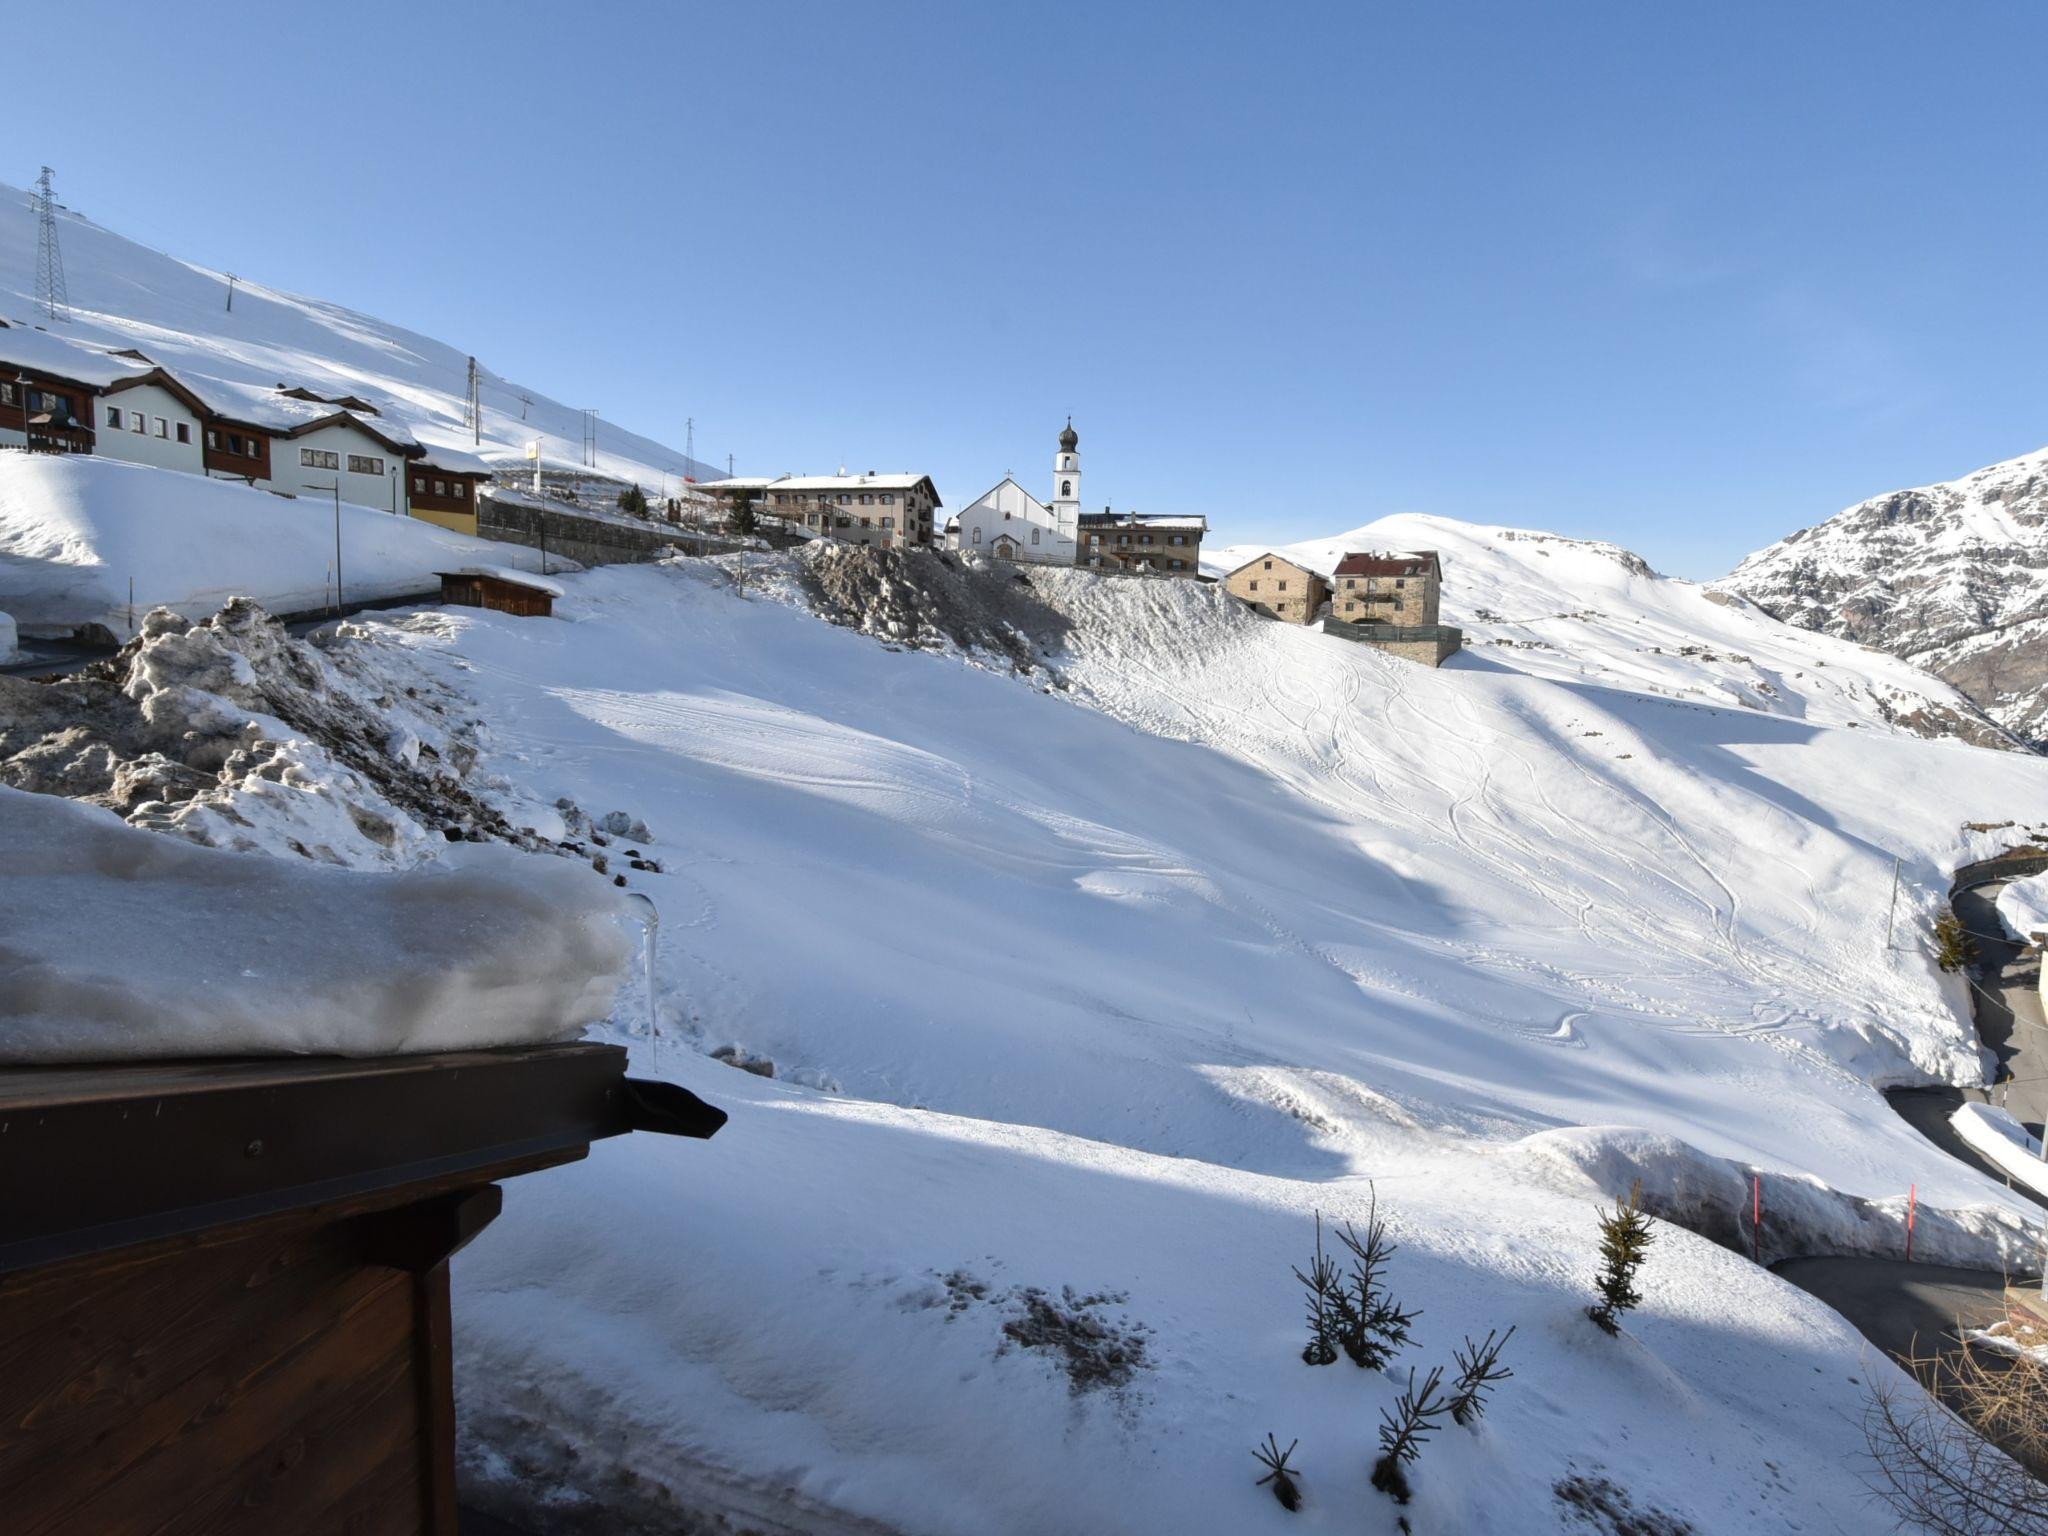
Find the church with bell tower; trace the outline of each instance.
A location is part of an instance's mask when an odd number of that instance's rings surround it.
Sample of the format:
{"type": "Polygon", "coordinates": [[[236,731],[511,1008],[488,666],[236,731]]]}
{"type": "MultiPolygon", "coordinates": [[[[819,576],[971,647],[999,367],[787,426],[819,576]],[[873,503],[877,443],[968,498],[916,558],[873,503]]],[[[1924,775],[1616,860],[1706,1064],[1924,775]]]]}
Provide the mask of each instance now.
{"type": "Polygon", "coordinates": [[[1076,562],[1081,511],[1081,471],[1077,435],[1070,418],[1058,436],[1049,501],[1041,501],[1008,476],[981,497],[964,507],[947,525],[947,546],[961,551],[1029,563],[1072,565],[1076,562]]]}

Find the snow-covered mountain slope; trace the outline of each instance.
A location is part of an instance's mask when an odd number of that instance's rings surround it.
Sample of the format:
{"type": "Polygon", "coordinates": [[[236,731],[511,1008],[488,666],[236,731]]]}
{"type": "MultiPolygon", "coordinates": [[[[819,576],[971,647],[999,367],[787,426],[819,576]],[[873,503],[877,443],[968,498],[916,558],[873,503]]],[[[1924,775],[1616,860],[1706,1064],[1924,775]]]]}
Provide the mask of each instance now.
{"type": "MultiPolygon", "coordinates": [[[[1384,518],[1335,537],[1278,547],[1277,552],[1327,575],[1346,551],[1436,549],[1444,558],[1443,622],[1463,627],[1469,654],[1505,663],[1529,675],[1623,688],[1705,703],[1729,704],[1818,725],[1897,726],[1925,736],[1946,735],[1988,747],[2017,745],[1966,697],[1926,671],[1879,650],[1776,622],[1738,596],[1656,573],[1640,556],[1612,544],[1420,515],[1384,518]]],[[[1221,547],[1205,556],[1204,569],[1221,576],[1268,546],[1221,547]]]]}
{"type": "Polygon", "coordinates": [[[2010,731],[2037,746],[2048,746],[2048,499],[2048,449],[1976,471],[1956,481],[1889,493],[1858,504],[1748,557],[1717,587],[1746,596],[1788,623],[1881,647],[1948,681],[2010,731]]]}
{"type": "MultiPolygon", "coordinates": [[[[136,243],[68,208],[57,213],[71,312],[65,324],[49,323],[35,304],[37,228],[25,191],[0,183],[0,316],[17,323],[46,325],[57,335],[139,349],[157,364],[266,388],[301,383],[321,393],[360,393],[427,442],[470,449],[473,437],[465,419],[467,351],[335,304],[292,294],[238,277],[231,311],[226,309],[227,276],[136,243]]],[[[549,460],[566,465],[582,464],[582,414],[535,389],[486,371],[482,388],[482,446],[473,450],[490,459],[523,461],[527,444],[538,437],[549,460]]],[[[600,429],[597,470],[658,489],[665,475],[722,478],[722,471],[687,460],[679,451],[606,422],[600,429]]]]}
{"type": "MultiPolygon", "coordinates": [[[[386,677],[408,663],[490,723],[474,744],[512,822],[549,829],[557,800],[624,808],[652,837],[607,851],[663,913],[653,1026],[636,989],[615,1014],[640,1071],[674,1077],[734,1114],[709,1146],[635,1138],[509,1191],[507,1218],[457,1262],[466,1464],[479,1498],[596,1502],[653,1530],[676,1502],[828,1532],[1243,1532],[1280,1519],[1247,1453],[1267,1430],[1302,1441],[1311,1528],[1392,1532],[1397,1509],[1365,1484],[1389,1376],[1303,1365],[1294,1264],[1306,1261],[1313,1215],[1362,1220],[1373,1189],[1401,1244],[1392,1281],[1425,1315],[1399,1368],[1445,1363],[1462,1336],[1514,1324],[1516,1373],[1480,1430],[1445,1430],[1416,1467],[1416,1530],[1566,1531],[1559,1481],[1598,1476],[1702,1531],[1860,1531],[1869,1512],[1855,1467],[1865,1381],[1889,1372],[1834,1315],[1731,1251],[1666,1227],[1621,1341],[1585,1322],[1597,1198],[1641,1176],[1661,1207],[1741,1244],[1750,1168],[1764,1176],[1765,1252],[1896,1252],[1908,1186],[1918,1185],[1922,1255],[2023,1264],[2039,1242],[2029,1208],[1926,1143],[1887,1108],[1875,1083],[1981,1076],[1962,983],[1935,970],[1922,937],[1955,863],[1995,847],[1965,825],[2033,815],[2048,763],[1886,726],[1833,681],[1772,711],[1677,696],[1682,673],[1657,660],[1659,692],[1568,672],[1550,651],[1478,646],[1438,672],[1244,612],[1215,587],[999,568],[976,576],[1031,673],[934,654],[818,622],[811,562],[874,561],[867,552],[822,550],[572,575],[555,622],[453,612],[354,627],[386,677]],[[1894,858],[1905,873],[1899,944],[1884,944],[1894,858]],[[773,1081],[710,1060],[773,1058],[773,1081]]],[[[1618,590],[1560,579],[1536,614],[1616,608],[1618,590]]],[[[1601,571],[1596,554],[1531,543],[1533,571],[1601,571]]],[[[909,564],[886,568],[877,598],[914,608],[909,564]]]]}

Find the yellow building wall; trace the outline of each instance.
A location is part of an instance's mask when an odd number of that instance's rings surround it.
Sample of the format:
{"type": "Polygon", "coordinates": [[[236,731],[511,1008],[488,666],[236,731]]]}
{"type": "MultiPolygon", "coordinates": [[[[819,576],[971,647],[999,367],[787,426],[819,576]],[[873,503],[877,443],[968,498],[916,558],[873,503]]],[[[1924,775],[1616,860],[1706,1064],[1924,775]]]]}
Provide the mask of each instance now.
{"type": "Polygon", "coordinates": [[[471,536],[478,536],[478,521],[475,512],[447,512],[412,508],[409,513],[412,517],[471,536]]]}

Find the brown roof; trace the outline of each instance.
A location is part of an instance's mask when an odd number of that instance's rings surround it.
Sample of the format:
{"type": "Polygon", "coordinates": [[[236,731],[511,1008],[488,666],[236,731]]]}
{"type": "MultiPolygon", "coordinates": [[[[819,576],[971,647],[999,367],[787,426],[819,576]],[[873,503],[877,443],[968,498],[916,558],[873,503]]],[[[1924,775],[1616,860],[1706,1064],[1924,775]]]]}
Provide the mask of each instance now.
{"type": "Polygon", "coordinates": [[[1435,551],[1423,551],[1405,555],[1347,552],[1332,573],[1338,576],[1400,577],[1440,574],[1440,564],[1435,551]]]}

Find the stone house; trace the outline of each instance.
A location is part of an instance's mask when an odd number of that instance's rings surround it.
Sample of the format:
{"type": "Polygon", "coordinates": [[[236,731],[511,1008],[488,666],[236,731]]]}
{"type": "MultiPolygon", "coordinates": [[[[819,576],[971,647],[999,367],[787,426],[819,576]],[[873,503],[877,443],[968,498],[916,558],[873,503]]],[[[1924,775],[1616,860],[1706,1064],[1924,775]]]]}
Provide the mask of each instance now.
{"type": "Polygon", "coordinates": [[[1302,625],[1312,623],[1331,591],[1321,575],[1269,551],[1231,571],[1223,582],[1228,593],[1269,618],[1302,625]]]}
{"type": "Polygon", "coordinates": [[[697,489],[735,506],[744,498],[759,512],[821,536],[846,542],[890,548],[932,547],[935,541],[933,513],[942,503],[930,476],[916,473],[870,474],[823,476],[734,477],[702,483],[697,489]]]}
{"type": "Polygon", "coordinates": [[[1346,553],[1333,572],[1333,618],[1351,623],[1430,627],[1439,623],[1442,574],[1440,558],[1433,550],[1404,554],[1346,553]]]}
{"type": "Polygon", "coordinates": [[[1083,567],[1193,578],[1199,573],[1199,547],[1208,527],[1201,515],[1114,513],[1106,508],[1103,513],[1079,515],[1077,563],[1083,567]]]}

